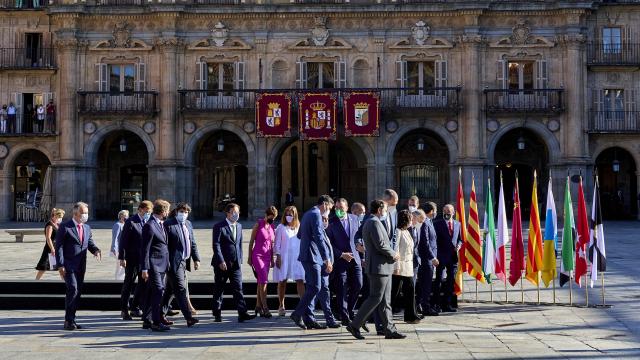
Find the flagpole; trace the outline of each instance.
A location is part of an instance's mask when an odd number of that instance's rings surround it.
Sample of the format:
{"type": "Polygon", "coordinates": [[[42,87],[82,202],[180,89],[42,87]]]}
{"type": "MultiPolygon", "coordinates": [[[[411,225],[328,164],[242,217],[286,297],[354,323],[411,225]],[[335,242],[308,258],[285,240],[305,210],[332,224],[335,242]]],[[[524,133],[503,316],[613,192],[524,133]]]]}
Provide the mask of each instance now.
{"type": "Polygon", "coordinates": [[[477,304],[478,300],[478,281],[476,278],[475,285],[475,301],[477,304]]]}
{"type": "Polygon", "coordinates": [[[507,276],[506,267],[505,270],[504,280],[505,294],[505,303],[508,303],[508,293],[507,280],[507,276]]]}
{"type": "MultiPolygon", "coordinates": [[[[570,272],[569,285],[570,283],[569,291],[570,289],[569,298],[569,305],[572,306],[573,306],[572,299],[572,288],[573,276],[571,276],[573,272],[573,270],[571,270],[570,272]]],[[[564,239],[563,240],[564,242],[564,239]]]]}
{"type": "Polygon", "coordinates": [[[556,290],[555,277],[552,279],[553,283],[553,303],[555,306],[556,302],[556,290]]]}
{"type": "MultiPolygon", "coordinates": [[[[493,283],[490,283],[490,300],[493,304],[493,283]]],[[[603,294],[603,298],[604,300],[604,296],[603,294]]],[[[604,304],[604,301],[603,302],[604,304]]]]}
{"type": "Polygon", "coordinates": [[[538,271],[537,274],[537,304],[540,305],[540,271],[538,271]]]}
{"type": "Polygon", "coordinates": [[[589,307],[589,296],[587,282],[587,275],[585,272],[585,280],[584,285],[585,285],[586,303],[586,307],[589,307]]]}
{"type": "Polygon", "coordinates": [[[522,269],[521,272],[520,282],[521,288],[521,301],[523,305],[524,303],[524,297],[523,282],[522,269]]]}
{"type": "Polygon", "coordinates": [[[606,307],[605,296],[605,289],[604,276],[604,272],[601,272],[602,284],[601,283],[602,299],[602,306],[605,307],[606,307]]]}

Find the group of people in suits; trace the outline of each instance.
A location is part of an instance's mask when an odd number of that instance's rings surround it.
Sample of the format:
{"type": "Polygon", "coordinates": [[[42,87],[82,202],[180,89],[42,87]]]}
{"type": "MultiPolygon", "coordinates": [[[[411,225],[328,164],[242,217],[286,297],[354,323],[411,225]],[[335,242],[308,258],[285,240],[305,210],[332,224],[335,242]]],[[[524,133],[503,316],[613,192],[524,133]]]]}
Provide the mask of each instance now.
{"type": "MultiPolygon", "coordinates": [[[[461,244],[459,223],[453,219],[454,207],[448,204],[443,207],[443,217],[436,220],[437,209],[435,203],[427,202],[421,210],[418,197],[409,198],[407,210],[397,211],[398,197],[395,191],[387,189],[380,200],[371,201],[368,213],[362,203],[354,203],[350,208],[346,199],[321,195],[316,204],[299,219],[297,209],[292,204],[286,208],[279,225],[274,225],[279,211],[274,207],[267,208],[264,216],[252,229],[248,260],[259,283],[255,314],[249,313],[242,289],[243,240],[239,205],[228,203],[224,210],[225,219],[214,224],[212,234],[214,283],[212,313],[215,322],[221,322],[223,292],[228,281],[240,323],[259,316],[271,317],[266,300],[266,287],[270,269],[274,269],[273,278],[278,284],[279,305],[278,314],[284,317],[284,292],[287,281],[296,281],[300,301],[289,317],[301,329],[337,328],[343,326],[357,339],[365,338],[359,330],[369,332],[367,322],[374,321],[377,334],[389,339],[404,339],[393,323],[393,311],[404,307],[404,322],[417,323],[426,316],[434,316],[441,312],[455,312],[453,286],[457,263],[457,252],[461,244]],[[315,316],[316,303],[324,312],[325,324],[318,323],[315,316]],[[331,292],[336,296],[335,309],[331,305],[331,292]],[[360,296],[365,300],[356,310],[360,296]],[[404,300],[402,306],[399,301],[401,293],[404,300]]],[[[125,221],[119,236],[118,258],[125,271],[121,297],[121,315],[124,320],[141,317],[145,329],[168,331],[173,322],[167,319],[171,302],[174,297],[189,327],[199,323],[189,302],[187,271],[200,268],[200,258],[189,216],[191,209],[187,203],[177,203],[170,217],[170,204],[163,200],[140,202],[136,213],[125,221]]],[[[74,206],[72,219],[61,224],[56,234],[55,251],[58,267],[67,287],[65,329],[72,330],[81,327],[74,321],[85,272],[87,250],[100,259],[100,250],[95,246],[88,224],[88,204],[78,203],[74,206]]]]}

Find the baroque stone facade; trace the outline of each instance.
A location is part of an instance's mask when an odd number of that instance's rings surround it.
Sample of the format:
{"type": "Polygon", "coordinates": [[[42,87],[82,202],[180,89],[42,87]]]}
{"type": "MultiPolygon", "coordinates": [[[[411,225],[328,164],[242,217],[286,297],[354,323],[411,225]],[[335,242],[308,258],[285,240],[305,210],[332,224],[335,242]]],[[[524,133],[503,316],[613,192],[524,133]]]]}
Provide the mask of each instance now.
{"type": "MultiPolygon", "coordinates": [[[[77,200],[88,201],[96,217],[113,218],[119,208],[130,206],[143,197],[192,202],[195,217],[210,218],[225,194],[233,194],[250,216],[260,216],[269,204],[283,205],[286,192],[291,188],[298,206],[310,206],[317,194],[328,192],[366,203],[389,187],[399,189],[403,199],[415,193],[440,205],[454,200],[460,167],[468,195],[473,174],[480,200],[488,180],[496,189],[502,171],[508,195],[517,169],[522,189],[530,186],[535,169],[542,194],[551,175],[559,208],[566,176],[582,174],[589,189],[597,166],[609,208],[623,205],[621,216],[637,216],[640,155],[640,119],[636,105],[640,58],[634,39],[640,22],[640,5],[622,2],[578,1],[501,2],[497,1],[439,2],[362,1],[337,4],[313,4],[250,0],[222,6],[222,2],[151,1],[129,6],[110,5],[110,1],[55,1],[45,9],[0,10],[2,48],[14,49],[11,66],[0,66],[0,103],[20,105],[18,121],[25,121],[25,104],[53,98],[57,108],[57,128],[55,134],[1,134],[0,150],[0,219],[17,218],[18,203],[29,202],[29,193],[46,187],[44,174],[49,170],[51,189],[47,194],[53,206],[68,208],[77,200]],[[340,135],[336,142],[301,142],[295,137],[283,139],[256,138],[253,104],[256,90],[318,88],[366,88],[380,92],[384,105],[378,138],[347,138],[340,135]],[[32,59],[24,66],[17,60],[36,46],[54,53],[51,67],[32,59]],[[32,162],[41,178],[32,180],[32,162]],[[614,160],[622,166],[613,172],[614,160]]],[[[528,202],[528,190],[522,191],[523,209],[528,202]]]]}

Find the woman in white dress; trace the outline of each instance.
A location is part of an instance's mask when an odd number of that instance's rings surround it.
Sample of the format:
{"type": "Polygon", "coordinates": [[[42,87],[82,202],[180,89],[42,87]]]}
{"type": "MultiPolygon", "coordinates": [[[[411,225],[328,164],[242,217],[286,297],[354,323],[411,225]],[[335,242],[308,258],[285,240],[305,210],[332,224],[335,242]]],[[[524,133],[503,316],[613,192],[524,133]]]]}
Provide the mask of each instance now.
{"type": "Polygon", "coordinates": [[[284,301],[286,289],[287,281],[291,280],[296,282],[298,296],[301,297],[304,293],[304,270],[301,263],[297,260],[299,255],[300,241],[297,237],[297,233],[300,225],[297,210],[295,206],[290,206],[285,209],[281,224],[276,229],[274,251],[276,258],[273,273],[273,280],[278,283],[278,288],[279,308],[278,312],[279,316],[285,316],[286,314],[284,301]]]}

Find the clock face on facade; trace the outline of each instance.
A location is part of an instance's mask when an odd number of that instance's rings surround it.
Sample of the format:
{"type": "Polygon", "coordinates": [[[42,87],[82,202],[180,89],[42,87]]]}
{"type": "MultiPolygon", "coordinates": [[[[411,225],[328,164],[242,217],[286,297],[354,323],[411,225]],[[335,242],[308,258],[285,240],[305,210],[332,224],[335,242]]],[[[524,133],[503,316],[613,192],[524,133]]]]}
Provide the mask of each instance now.
{"type": "Polygon", "coordinates": [[[4,144],[0,144],[0,159],[4,159],[9,153],[9,151],[8,147],[4,144]]]}

